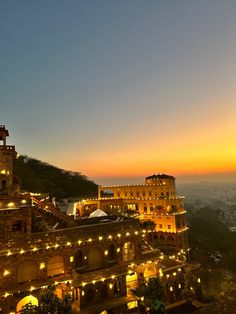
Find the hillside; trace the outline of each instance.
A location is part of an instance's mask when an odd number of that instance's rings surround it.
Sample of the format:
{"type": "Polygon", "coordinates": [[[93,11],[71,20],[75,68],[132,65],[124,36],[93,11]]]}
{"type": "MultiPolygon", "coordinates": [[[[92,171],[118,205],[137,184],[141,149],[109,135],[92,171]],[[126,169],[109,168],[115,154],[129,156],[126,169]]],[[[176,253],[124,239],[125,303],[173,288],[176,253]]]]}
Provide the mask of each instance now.
{"type": "Polygon", "coordinates": [[[21,186],[21,190],[26,191],[42,193],[48,193],[52,196],[56,196],[59,200],[61,198],[78,197],[97,196],[97,186],[94,182],[89,180],[83,175],[77,172],[73,172],[64,170],[48,164],[39,160],[20,155],[14,162],[14,171],[15,175],[19,178],[21,186]]]}

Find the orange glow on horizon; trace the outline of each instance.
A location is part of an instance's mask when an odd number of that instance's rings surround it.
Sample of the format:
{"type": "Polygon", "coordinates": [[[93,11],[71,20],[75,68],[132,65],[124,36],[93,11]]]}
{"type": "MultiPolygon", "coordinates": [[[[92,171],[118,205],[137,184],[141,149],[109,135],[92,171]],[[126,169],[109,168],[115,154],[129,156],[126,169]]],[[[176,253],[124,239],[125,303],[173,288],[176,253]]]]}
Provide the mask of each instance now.
{"type": "Polygon", "coordinates": [[[79,166],[75,161],[73,167],[79,170],[83,169],[83,173],[90,177],[112,177],[135,176],[143,176],[151,174],[155,172],[163,172],[178,175],[201,174],[205,173],[228,172],[236,171],[236,149],[233,145],[233,138],[227,137],[227,142],[222,134],[218,134],[215,138],[208,137],[202,138],[193,138],[190,140],[187,136],[182,142],[180,146],[178,142],[160,145],[161,149],[158,147],[153,147],[153,144],[148,145],[145,143],[144,148],[136,147],[131,151],[127,147],[127,150],[116,152],[107,152],[106,154],[98,153],[88,157],[87,161],[81,162],[79,166]]]}
{"type": "Polygon", "coordinates": [[[226,172],[230,174],[236,172],[236,147],[235,143],[236,133],[236,125],[234,119],[234,110],[230,111],[226,111],[222,110],[216,117],[213,111],[211,121],[204,116],[196,122],[192,124],[181,116],[182,120],[176,122],[159,129],[158,127],[152,124],[146,129],[141,126],[134,132],[122,133],[122,128],[117,136],[110,136],[110,141],[103,141],[98,138],[95,142],[86,144],[88,145],[78,152],[74,151],[74,157],[68,154],[63,161],[58,156],[57,165],[65,169],[78,171],[90,178],[98,178],[143,177],[155,173],[168,173],[176,176],[206,174],[226,172]]]}

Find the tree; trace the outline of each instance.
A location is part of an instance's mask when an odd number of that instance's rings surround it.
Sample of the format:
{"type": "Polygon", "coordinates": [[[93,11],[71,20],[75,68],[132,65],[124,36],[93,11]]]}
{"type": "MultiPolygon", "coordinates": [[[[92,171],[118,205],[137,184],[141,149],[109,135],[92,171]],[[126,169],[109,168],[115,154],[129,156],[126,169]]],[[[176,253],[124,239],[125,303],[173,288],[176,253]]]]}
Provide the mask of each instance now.
{"type": "Polygon", "coordinates": [[[81,197],[96,196],[97,194],[98,186],[94,182],[87,179],[87,177],[78,172],[73,172],[58,168],[36,159],[21,155],[14,160],[14,173],[19,179],[22,190],[40,193],[48,193],[53,196],[59,199],[63,198],[76,197],[81,197]]]}
{"type": "Polygon", "coordinates": [[[141,307],[150,308],[150,314],[160,314],[165,313],[164,294],[164,288],[163,284],[158,277],[154,277],[149,279],[147,283],[141,285],[135,289],[131,290],[141,301],[141,307]]]}
{"type": "Polygon", "coordinates": [[[38,306],[35,306],[30,303],[23,307],[22,311],[21,309],[21,314],[48,314],[46,313],[55,314],[72,314],[72,299],[70,295],[66,294],[64,298],[62,300],[57,297],[55,293],[55,287],[49,287],[46,292],[42,294],[40,302],[38,306]]]}
{"type": "Polygon", "coordinates": [[[155,222],[151,221],[152,220],[148,220],[146,221],[140,222],[140,226],[142,229],[149,230],[155,230],[155,226],[156,226],[155,222]]]}
{"type": "Polygon", "coordinates": [[[184,299],[188,301],[192,301],[195,297],[195,292],[197,285],[197,279],[195,275],[190,271],[187,271],[184,275],[184,288],[182,291],[182,295],[184,299]]]}

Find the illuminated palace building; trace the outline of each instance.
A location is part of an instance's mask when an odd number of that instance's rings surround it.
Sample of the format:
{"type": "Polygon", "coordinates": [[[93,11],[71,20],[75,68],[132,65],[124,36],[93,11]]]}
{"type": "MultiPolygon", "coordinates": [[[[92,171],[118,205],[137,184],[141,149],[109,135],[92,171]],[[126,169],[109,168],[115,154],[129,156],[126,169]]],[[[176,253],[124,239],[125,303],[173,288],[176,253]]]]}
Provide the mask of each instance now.
{"type": "Polygon", "coordinates": [[[178,253],[183,251],[187,252],[188,248],[188,244],[187,229],[184,205],[184,197],[176,196],[175,177],[164,174],[160,174],[147,177],[144,184],[138,185],[126,185],[104,186],[99,187],[98,194],[98,199],[86,200],[77,203],[77,215],[86,216],[97,207],[108,213],[117,212],[125,214],[131,214],[143,222],[148,221],[153,221],[155,225],[155,230],[147,235],[147,239],[155,242],[162,251],[168,254],[178,253]]]}
{"type": "MultiPolygon", "coordinates": [[[[100,216],[101,211],[93,213],[93,217],[75,220],[73,216],[67,216],[60,212],[56,205],[45,197],[20,192],[19,183],[13,174],[13,166],[16,155],[15,147],[6,144],[6,139],[9,133],[1,124],[0,131],[0,242],[0,313],[8,314],[19,313],[24,305],[30,302],[36,305],[40,302],[40,293],[49,286],[55,286],[55,292],[61,299],[67,292],[73,296],[73,308],[75,313],[86,314],[136,313],[139,301],[130,290],[154,276],[160,276],[165,286],[165,301],[167,305],[167,309],[178,301],[182,300],[181,292],[184,285],[183,275],[187,264],[176,255],[167,257],[158,249],[152,249],[148,243],[138,220],[118,215],[100,216]]],[[[159,230],[168,243],[173,241],[167,237],[172,236],[179,248],[187,246],[187,241],[182,230],[186,229],[184,211],[181,198],[177,198],[175,194],[174,178],[167,176],[157,176],[146,179],[146,184],[141,186],[112,187],[114,195],[112,199],[103,197],[104,188],[99,188],[99,205],[105,209],[114,206],[123,206],[128,209],[135,209],[145,220],[148,215],[155,220],[159,235],[159,230]]]]}

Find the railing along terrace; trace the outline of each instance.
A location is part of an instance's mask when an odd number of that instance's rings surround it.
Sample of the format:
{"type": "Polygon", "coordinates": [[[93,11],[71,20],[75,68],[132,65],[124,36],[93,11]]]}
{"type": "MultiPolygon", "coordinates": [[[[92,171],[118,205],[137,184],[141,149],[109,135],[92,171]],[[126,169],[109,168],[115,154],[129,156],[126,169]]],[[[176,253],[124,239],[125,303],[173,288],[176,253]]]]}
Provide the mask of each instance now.
{"type": "Polygon", "coordinates": [[[0,197],[0,209],[8,209],[15,208],[27,206],[31,206],[32,204],[31,200],[29,197],[25,196],[15,196],[13,197],[0,197]]]}
{"type": "Polygon", "coordinates": [[[122,240],[124,237],[127,241],[135,235],[136,236],[137,231],[140,231],[138,222],[128,219],[123,221],[118,222],[114,221],[87,225],[63,229],[44,232],[33,233],[29,235],[25,235],[25,242],[26,243],[22,244],[22,239],[10,239],[0,246],[0,255],[9,255],[9,251],[13,254],[19,254],[23,250],[24,252],[28,251],[45,250],[45,249],[63,247],[74,245],[87,244],[96,242],[100,242],[103,240],[109,240],[113,239],[118,240],[122,240]]]}

